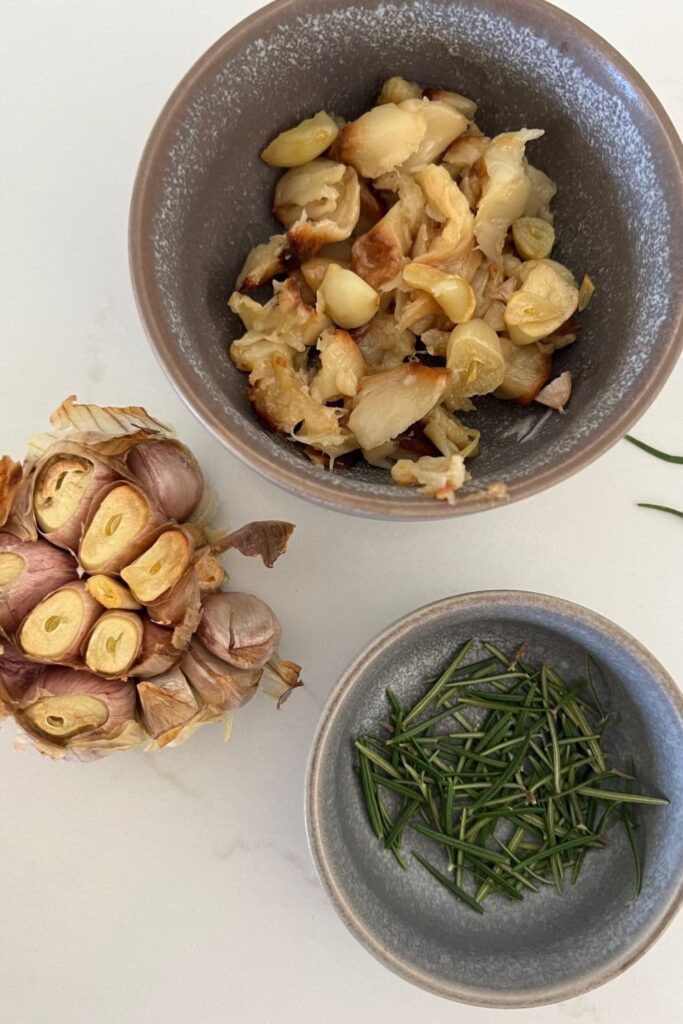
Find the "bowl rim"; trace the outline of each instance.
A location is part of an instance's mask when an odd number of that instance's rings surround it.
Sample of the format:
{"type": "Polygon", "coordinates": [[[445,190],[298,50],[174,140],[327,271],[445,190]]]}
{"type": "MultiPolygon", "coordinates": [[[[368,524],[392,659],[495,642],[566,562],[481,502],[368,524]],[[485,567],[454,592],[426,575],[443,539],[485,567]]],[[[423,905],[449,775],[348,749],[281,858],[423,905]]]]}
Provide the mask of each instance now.
{"type": "MultiPolygon", "coordinates": [[[[165,326],[161,299],[154,282],[152,245],[148,229],[152,212],[150,181],[155,179],[157,161],[182,110],[187,96],[230,52],[295,14],[302,0],[274,0],[233,26],[204,52],[181,79],[162,108],[145,145],[136,174],[130,206],[128,236],[129,265],[136,305],[146,334],[158,360],[177,393],[202,425],[233,454],[263,477],[300,498],[340,512],[376,518],[412,521],[443,519],[469,514],[527,498],[561,482],[592,463],[622,438],[653,402],[673,369],[683,347],[683,266],[673,271],[675,278],[671,291],[677,297],[674,315],[670,318],[668,340],[641,389],[598,434],[561,461],[521,481],[508,483],[504,499],[483,490],[459,498],[454,504],[403,497],[397,487],[397,496],[349,493],[335,487],[323,475],[318,479],[304,477],[292,466],[275,462],[266,453],[255,451],[240,430],[211,411],[198,381],[190,381],[184,376],[176,356],[176,343],[165,326]]],[[[543,0],[515,0],[517,17],[527,10],[544,17],[593,48],[627,80],[658,127],[677,173],[667,185],[674,192],[672,209],[683,210],[683,144],[672,121],[650,86],[618,50],[577,18],[543,0]]],[[[316,6],[327,9],[353,5],[353,0],[315,0],[316,6]]],[[[465,0],[485,7],[490,0],[465,0]]]]}
{"type": "Polygon", "coordinates": [[[572,601],[532,591],[516,590],[484,590],[446,597],[413,610],[395,621],[376,636],[346,667],[326,702],[317,726],[308,758],[304,796],[304,810],[308,844],[318,877],[337,914],[354,937],[384,966],[410,983],[442,997],[476,1006],[496,1008],[529,1008],[571,999],[605,984],[623,973],[651,948],[683,905],[683,870],[678,886],[660,914],[620,957],[578,978],[553,987],[516,992],[469,988],[440,981],[400,956],[390,953],[358,917],[347,902],[327,858],[321,835],[320,786],[324,741],[347,694],[361,683],[368,665],[402,638],[434,620],[462,611],[495,613],[498,608],[533,608],[556,614],[607,634],[643,664],[644,670],[674,703],[683,727],[683,694],[661,663],[631,634],[608,618],[572,601]]]}

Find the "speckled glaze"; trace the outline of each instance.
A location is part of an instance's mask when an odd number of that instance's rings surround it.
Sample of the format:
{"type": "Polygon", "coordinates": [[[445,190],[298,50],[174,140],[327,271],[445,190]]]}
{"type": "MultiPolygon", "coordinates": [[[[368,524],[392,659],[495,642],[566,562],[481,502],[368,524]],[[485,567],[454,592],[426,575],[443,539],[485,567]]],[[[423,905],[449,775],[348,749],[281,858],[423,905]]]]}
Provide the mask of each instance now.
{"type": "Polygon", "coordinates": [[[676,132],[650,88],[615,50],[575,19],[540,0],[422,0],[392,4],[361,0],[278,0],[228,32],[198,61],[172,95],[151,134],[138,173],[131,210],[130,241],[132,276],[142,320],[162,364],[189,407],[218,438],[256,470],[298,495],[339,510],[373,516],[418,519],[446,517],[489,507],[486,486],[504,480],[512,501],[534,493],[582,468],[622,437],[656,395],[675,362],[683,340],[683,154],[676,132]],[[566,416],[483,398],[471,421],[483,431],[482,453],[470,464],[474,480],[452,508],[392,485],[386,472],[362,465],[332,475],[309,462],[294,445],[265,431],[254,417],[247,398],[247,379],[228,360],[227,343],[242,330],[225,305],[248,248],[276,229],[269,210],[276,173],[258,159],[259,150],[279,131],[322,107],[353,118],[370,104],[386,76],[399,73],[424,83],[443,85],[474,97],[480,104],[479,122],[490,133],[527,126],[545,128],[546,137],[530,146],[530,158],[558,181],[556,255],[579,275],[588,270],[599,289],[585,316],[580,342],[555,358],[557,370],[571,369],[576,387],[566,416]]]}
{"type": "Polygon", "coordinates": [[[456,596],[419,609],[396,623],[369,645],[342,676],[323,713],[309,763],[306,804],[309,839],[317,870],[338,914],[357,939],[382,963],[409,981],[442,996],[484,1006],[507,1007],[533,1006],[567,999],[607,982],[626,969],[654,943],[683,901],[683,697],[663,668],[635,639],[608,620],[577,605],[551,597],[524,592],[494,591],[456,596]],[[645,863],[643,890],[638,900],[633,900],[633,863],[622,830],[610,830],[611,847],[588,855],[579,882],[561,896],[546,886],[517,905],[492,895],[481,918],[455,900],[414,864],[403,872],[379,845],[371,832],[353,768],[352,740],[362,731],[375,731],[386,716],[385,688],[390,685],[404,703],[413,701],[423,692],[425,679],[442,671],[463,641],[473,636],[511,650],[527,639],[534,660],[548,660],[569,680],[585,674],[585,651],[595,660],[598,695],[615,715],[604,746],[620,764],[624,751],[633,752],[642,791],[666,794],[672,802],[668,808],[638,808],[638,839],[645,863]]]}

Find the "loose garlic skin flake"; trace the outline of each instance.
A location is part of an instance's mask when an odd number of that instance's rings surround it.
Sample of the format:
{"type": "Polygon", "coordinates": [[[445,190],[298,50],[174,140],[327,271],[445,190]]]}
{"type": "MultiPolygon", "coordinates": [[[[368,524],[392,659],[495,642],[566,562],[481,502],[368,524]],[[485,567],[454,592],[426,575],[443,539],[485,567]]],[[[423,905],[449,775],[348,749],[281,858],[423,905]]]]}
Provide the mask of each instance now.
{"type": "Polygon", "coordinates": [[[317,308],[319,313],[328,315],[337,325],[348,330],[359,327],[369,322],[379,309],[380,299],[376,291],[354,272],[333,263],[328,267],[317,294],[317,308]]]}
{"type": "MultiPolygon", "coordinates": [[[[319,112],[276,138],[263,153],[268,163],[286,168],[275,186],[274,212],[284,229],[249,253],[228,306],[242,318],[247,333],[231,342],[230,354],[238,369],[248,372],[253,408],[267,428],[283,433],[319,468],[343,473],[355,460],[338,459],[348,453],[379,469],[391,470],[393,481],[449,503],[470,478],[464,464],[487,440],[474,425],[453,415],[477,413],[473,398],[488,395],[524,406],[536,401],[562,411],[572,383],[564,375],[551,382],[553,353],[577,340],[579,326],[573,314],[586,308],[595,287],[588,277],[579,289],[571,271],[551,258],[556,238],[552,205],[557,185],[528,159],[527,145],[543,136],[543,129],[525,128],[488,137],[476,122],[477,102],[463,94],[394,76],[385,81],[374,106],[347,124],[319,112]],[[273,298],[262,306],[244,294],[273,279],[273,298]],[[316,128],[329,130],[331,143],[313,142],[316,128]]],[[[503,483],[488,492],[503,501],[506,491],[503,483]]]]}
{"type": "Polygon", "coordinates": [[[338,126],[327,113],[321,111],[311,118],[303,120],[297,126],[278,135],[261,153],[261,157],[269,166],[287,168],[298,167],[314,159],[327,150],[336,138],[339,132],[338,126]]]}

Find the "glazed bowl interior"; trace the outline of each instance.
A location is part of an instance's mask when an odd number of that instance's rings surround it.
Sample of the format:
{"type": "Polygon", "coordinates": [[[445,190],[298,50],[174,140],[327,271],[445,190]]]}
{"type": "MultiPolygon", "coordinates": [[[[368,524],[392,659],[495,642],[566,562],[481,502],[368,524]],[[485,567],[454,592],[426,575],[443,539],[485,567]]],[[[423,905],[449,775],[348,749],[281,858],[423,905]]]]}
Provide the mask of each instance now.
{"type": "Polygon", "coordinates": [[[634,961],[655,939],[683,896],[683,793],[676,781],[683,771],[683,701],[665,672],[641,646],[611,623],[570,603],[525,593],[491,592],[451,598],[413,613],[378,638],[345,673],[324,712],[310,762],[307,801],[309,837],[320,876],[345,923],[369,951],[406,979],[446,997],[492,1006],[525,1006],[565,999],[607,981],[634,961]],[[410,865],[404,872],[378,842],[370,829],[354,764],[353,740],[364,732],[378,733],[387,717],[386,687],[390,686],[406,707],[424,693],[426,680],[443,670],[463,642],[471,637],[490,641],[509,653],[527,640],[532,662],[548,661],[568,682],[585,678],[586,652],[596,662],[595,684],[601,701],[614,715],[604,743],[608,764],[622,768],[629,753],[634,755],[640,792],[669,796],[670,807],[640,807],[637,811],[639,849],[644,861],[643,888],[634,900],[634,865],[622,827],[608,828],[609,847],[588,855],[577,885],[566,884],[562,896],[546,885],[517,904],[496,895],[486,900],[486,913],[480,917],[432,880],[409,857],[413,847],[438,864],[438,854],[417,835],[406,836],[403,851],[410,865]]]}
{"type": "Polygon", "coordinates": [[[617,440],[652,400],[671,368],[680,345],[683,245],[680,142],[656,99],[635,72],[606,43],[565,14],[537,0],[421,0],[411,3],[280,0],[227,34],[195,66],[170,99],[151,136],[138,174],[131,216],[131,269],[141,314],[160,359],[188,404],[215,434],[255,469],[301,496],[344,511],[409,518],[450,515],[487,507],[486,486],[504,480],[513,499],[538,491],[586,464],[617,440]],[[352,119],[372,104],[384,79],[394,74],[459,91],[477,99],[479,124],[490,134],[525,126],[544,128],[545,137],[529,146],[528,157],[558,182],[556,256],[579,276],[589,271],[598,291],[584,318],[579,342],[556,356],[556,371],[571,370],[575,389],[565,417],[485,397],[468,420],[483,431],[482,451],[470,465],[475,482],[453,508],[392,485],[386,472],[362,463],[332,475],[307,460],[294,444],[263,429],[249,406],[247,378],[227,357],[228,342],[243,331],[226,304],[248,249],[279,229],[269,210],[278,173],[259,160],[259,151],[277,132],[322,108],[352,119]]]}

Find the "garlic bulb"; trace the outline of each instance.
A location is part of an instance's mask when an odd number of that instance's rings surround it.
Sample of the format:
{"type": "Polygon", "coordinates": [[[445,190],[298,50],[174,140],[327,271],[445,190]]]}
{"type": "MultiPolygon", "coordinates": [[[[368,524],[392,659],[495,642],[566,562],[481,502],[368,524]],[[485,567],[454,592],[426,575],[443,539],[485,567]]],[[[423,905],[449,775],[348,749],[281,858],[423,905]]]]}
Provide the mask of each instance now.
{"type": "Polygon", "coordinates": [[[190,517],[198,505],[204,490],[203,474],[195,458],[186,446],[177,441],[169,439],[138,445],[130,451],[127,458],[127,466],[136,479],[147,493],[154,495],[155,502],[168,518],[183,522],[190,517]]]}
{"type": "Polygon", "coordinates": [[[3,632],[9,635],[14,631],[28,612],[49,593],[77,578],[77,565],[72,556],[53,547],[45,541],[23,542],[8,533],[0,533],[0,636],[3,632]]]}
{"type": "MultiPolygon", "coordinates": [[[[219,556],[234,550],[272,566],[286,548],[294,528],[291,523],[257,520],[229,533],[209,526],[209,495],[194,455],[143,409],[81,406],[71,397],[51,416],[51,431],[32,436],[24,464],[0,457],[0,718],[12,716],[21,728],[20,741],[51,757],[87,761],[146,743],[150,749],[182,743],[204,724],[223,722],[227,739],[233,711],[250,699],[267,673],[267,692],[282,699],[300,683],[299,666],[278,657],[281,626],[267,605],[250,595],[221,593],[227,575],[219,556]],[[210,607],[204,633],[213,654],[196,635],[206,606],[210,607]]],[[[268,335],[275,323],[294,344],[301,344],[301,325],[315,319],[316,334],[330,322],[304,303],[296,286],[281,287],[277,309],[267,310],[247,298],[244,315],[268,335]]],[[[338,425],[338,415],[330,412],[331,423],[338,425]]]]}

